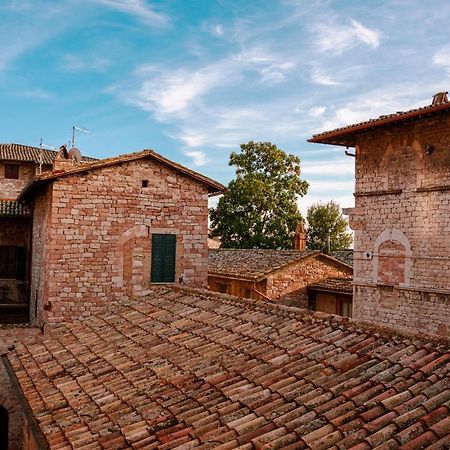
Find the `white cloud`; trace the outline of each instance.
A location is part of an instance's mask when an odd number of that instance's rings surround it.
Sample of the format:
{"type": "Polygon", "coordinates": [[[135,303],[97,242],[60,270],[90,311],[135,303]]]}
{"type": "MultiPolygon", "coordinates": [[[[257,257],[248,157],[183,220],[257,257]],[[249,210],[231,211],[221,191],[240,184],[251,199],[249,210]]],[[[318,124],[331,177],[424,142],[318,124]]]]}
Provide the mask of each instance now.
{"type": "Polygon", "coordinates": [[[62,70],[69,72],[84,72],[86,71],[103,72],[110,67],[111,63],[108,59],[100,57],[90,56],[86,56],[84,57],[72,54],[64,54],[61,60],[60,66],[62,70]]]}
{"type": "Polygon", "coordinates": [[[28,98],[32,98],[40,100],[47,100],[53,97],[53,95],[49,92],[43,89],[39,88],[31,88],[31,89],[20,91],[17,96],[28,98]]]}
{"type": "Polygon", "coordinates": [[[187,133],[185,134],[181,134],[175,137],[182,140],[188,147],[196,147],[200,146],[204,144],[206,139],[204,135],[187,133]]]}
{"type": "Polygon", "coordinates": [[[309,176],[320,175],[354,175],[354,158],[348,157],[344,160],[331,161],[317,162],[303,162],[301,166],[302,172],[302,176],[307,179],[309,176]]]}
{"type": "Polygon", "coordinates": [[[219,36],[223,36],[224,32],[224,29],[222,24],[218,24],[220,25],[215,26],[214,30],[217,35],[219,36]]]}
{"type": "Polygon", "coordinates": [[[354,47],[359,43],[363,43],[375,50],[380,44],[381,34],[378,30],[370,29],[364,26],[359,22],[355,20],[350,20],[350,25],[342,25],[335,23],[330,23],[326,24],[321,22],[314,25],[313,28],[317,36],[316,44],[320,52],[329,52],[339,54],[354,47]]]}
{"type": "Polygon", "coordinates": [[[435,52],[433,56],[432,61],[434,65],[443,67],[450,71],[450,45],[448,45],[441,48],[436,52],[435,52]]]}
{"type": "Polygon", "coordinates": [[[206,163],[206,156],[204,152],[200,151],[185,151],[184,154],[189,157],[193,159],[193,164],[196,166],[204,166],[206,163]]]}
{"type": "Polygon", "coordinates": [[[311,117],[316,118],[322,116],[326,111],[326,107],[324,106],[316,106],[309,109],[308,114],[311,117]]]}
{"type": "Polygon", "coordinates": [[[141,68],[138,72],[140,86],[137,91],[132,92],[129,101],[147,111],[154,113],[157,118],[164,120],[170,115],[179,115],[184,113],[189,107],[191,103],[215,87],[231,81],[227,69],[221,64],[215,64],[196,71],[189,71],[184,69],[180,69],[175,71],[169,70],[161,70],[150,66],[141,68]]]}
{"type": "Polygon", "coordinates": [[[145,22],[152,25],[161,26],[167,25],[169,23],[169,19],[167,15],[155,11],[153,7],[148,4],[145,0],[94,0],[99,4],[109,7],[118,11],[132,15],[145,22]]]}
{"type": "Polygon", "coordinates": [[[262,81],[275,84],[275,83],[279,83],[285,80],[288,72],[294,68],[295,64],[292,62],[286,62],[284,63],[277,63],[271,64],[266,67],[263,67],[260,71],[262,81]]]}
{"type": "Polygon", "coordinates": [[[341,84],[341,83],[337,81],[330,76],[324,73],[318,68],[314,68],[312,71],[311,76],[311,80],[315,83],[320,85],[329,86],[337,86],[341,84]]]}

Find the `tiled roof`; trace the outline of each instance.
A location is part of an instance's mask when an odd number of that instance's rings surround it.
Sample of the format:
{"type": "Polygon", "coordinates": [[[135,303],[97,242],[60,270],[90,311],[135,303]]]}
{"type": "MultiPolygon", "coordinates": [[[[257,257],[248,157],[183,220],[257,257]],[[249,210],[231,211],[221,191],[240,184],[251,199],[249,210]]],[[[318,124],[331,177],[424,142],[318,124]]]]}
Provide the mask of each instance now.
{"type": "Polygon", "coordinates": [[[307,142],[348,146],[355,147],[355,134],[361,132],[377,127],[395,123],[407,120],[416,119],[428,115],[450,110],[450,102],[444,102],[436,105],[430,105],[405,111],[402,111],[386,115],[382,115],[378,118],[369,120],[313,135],[307,142]]]}
{"type": "Polygon", "coordinates": [[[353,266],[353,249],[348,249],[344,250],[340,250],[331,252],[331,256],[347,264],[348,265],[353,266]]]}
{"type": "Polygon", "coordinates": [[[21,204],[15,201],[0,200],[0,217],[9,216],[30,216],[31,212],[29,208],[23,204],[21,204]]]}
{"type": "Polygon", "coordinates": [[[18,344],[15,351],[3,360],[11,377],[18,383],[39,429],[53,449],[215,449],[351,449],[355,450],[407,448],[412,449],[427,448],[442,449],[450,443],[450,351],[446,341],[427,341],[417,338],[385,334],[374,329],[353,324],[347,319],[269,303],[192,290],[161,288],[155,290],[145,299],[130,301],[101,314],[70,324],[58,325],[48,337],[27,339],[18,344]]]}
{"type": "Polygon", "coordinates": [[[157,153],[152,150],[143,150],[143,151],[131,153],[94,161],[88,164],[84,164],[76,166],[72,169],[64,170],[60,171],[46,172],[37,177],[30,183],[25,188],[18,197],[19,200],[23,200],[38,186],[46,182],[65,177],[85,173],[87,171],[94,170],[136,160],[148,158],[155,160],[164,165],[189,177],[193,178],[207,186],[210,194],[217,194],[221,193],[226,189],[225,186],[214,180],[168,159],[157,153]]]}
{"type": "Polygon", "coordinates": [[[312,251],[280,250],[256,249],[209,249],[209,264],[208,273],[212,275],[221,275],[235,278],[256,280],[266,276],[271,273],[286,266],[300,261],[308,257],[321,255],[323,257],[330,258],[317,251],[312,251]]]}
{"type": "Polygon", "coordinates": [[[329,278],[307,286],[309,289],[318,290],[322,290],[335,292],[352,293],[353,291],[352,279],[340,278],[329,278]]]}
{"type": "MultiPolygon", "coordinates": [[[[39,163],[39,155],[42,155],[43,164],[50,165],[52,164],[57,154],[57,151],[45,149],[19,144],[0,144],[0,160],[25,161],[39,163]]],[[[88,162],[95,161],[98,159],[83,156],[83,161],[88,162]]]]}

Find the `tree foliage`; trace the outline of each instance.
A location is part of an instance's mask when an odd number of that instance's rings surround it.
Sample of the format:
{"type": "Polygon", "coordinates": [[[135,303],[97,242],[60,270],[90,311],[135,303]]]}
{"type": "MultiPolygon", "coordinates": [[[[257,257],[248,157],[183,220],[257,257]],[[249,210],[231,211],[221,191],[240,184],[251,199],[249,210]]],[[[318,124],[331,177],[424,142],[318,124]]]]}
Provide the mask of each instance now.
{"type": "Polygon", "coordinates": [[[300,179],[300,159],[293,155],[287,154],[275,145],[269,142],[255,142],[251,141],[246,144],[242,144],[240,153],[232,152],[230,156],[229,165],[236,166],[236,178],[229,183],[227,192],[219,199],[217,207],[209,209],[213,236],[220,236],[223,248],[256,248],[287,249],[292,248],[292,238],[296,225],[302,218],[297,205],[297,198],[306,194],[308,186],[307,182],[300,179]]]}
{"type": "Polygon", "coordinates": [[[328,243],[328,238],[330,242],[330,251],[340,250],[349,248],[353,241],[352,235],[348,231],[348,222],[342,215],[339,205],[335,201],[331,201],[325,204],[317,203],[310,206],[307,212],[307,247],[311,250],[318,250],[327,251],[328,243]]]}

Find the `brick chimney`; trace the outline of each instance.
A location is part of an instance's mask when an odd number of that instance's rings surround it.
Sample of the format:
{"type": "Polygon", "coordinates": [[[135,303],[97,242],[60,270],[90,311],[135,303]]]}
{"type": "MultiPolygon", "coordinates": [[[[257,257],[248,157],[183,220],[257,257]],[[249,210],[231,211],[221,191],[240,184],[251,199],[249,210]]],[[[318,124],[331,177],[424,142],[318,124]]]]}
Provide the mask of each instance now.
{"type": "Polygon", "coordinates": [[[77,163],[76,159],[72,158],[70,153],[74,150],[73,148],[69,154],[66,145],[62,145],[59,149],[55,159],[54,158],[52,170],[55,171],[64,171],[72,169],[77,163]]]}
{"type": "Polygon", "coordinates": [[[301,251],[305,251],[306,247],[306,234],[303,221],[300,221],[297,225],[293,239],[293,246],[294,250],[301,251]]]}
{"type": "Polygon", "coordinates": [[[448,102],[448,92],[437,92],[433,97],[432,104],[433,106],[448,102]]]}

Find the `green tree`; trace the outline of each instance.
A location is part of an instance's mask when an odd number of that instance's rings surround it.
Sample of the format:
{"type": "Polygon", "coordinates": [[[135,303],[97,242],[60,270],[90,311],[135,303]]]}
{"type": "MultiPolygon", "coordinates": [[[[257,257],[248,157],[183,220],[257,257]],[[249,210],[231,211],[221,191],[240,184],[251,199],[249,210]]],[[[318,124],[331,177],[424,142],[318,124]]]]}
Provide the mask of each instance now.
{"type": "Polygon", "coordinates": [[[350,247],[353,241],[352,235],[348,231],[348,222],[343,216],[341,212],[340,207],[336,202],[332,201],[325,204],[317,203],[310,206],[307,212],[307,247],[311,250],[317,250],[328,251],[328,242],[332,251],[346,249],[350,247]]]}
{"type": "Polygon", "coordinates": [[[221,236],[221,246],[225,248],[254,248],[287,249],[292,248],[292,238],[297,224],[302,218],[297,205],[297,198],[306,194],[308,187],[308,183],[300,179],[300,159],[293,155],[287,154],[275,145],[269,142],[255,142],[251,141],[246,144],[242,144],[240,153],[232,152],[230,156],[229,165],[236,166],[236,178],[229,183],[227,191],[219,200],[217,207],[210,209],[212,236],[221,236]]]}

